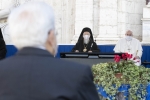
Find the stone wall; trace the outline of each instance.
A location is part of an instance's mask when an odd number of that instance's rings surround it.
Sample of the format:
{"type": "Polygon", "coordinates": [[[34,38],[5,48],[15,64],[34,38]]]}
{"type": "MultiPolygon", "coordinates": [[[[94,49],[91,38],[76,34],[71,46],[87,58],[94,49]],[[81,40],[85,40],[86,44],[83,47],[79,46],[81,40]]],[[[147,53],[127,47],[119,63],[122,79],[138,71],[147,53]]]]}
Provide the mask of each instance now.
{"type": "Polygon", "coordinates": [[[125,26],[125,30],[129,29],[133,31],[134,37],[140,40],[141,42],[142,38],[142,23],[141,19],[143,14],[143,8],[145,5],[145,0],[126,0],[126,11],[124,11],[125,13],[125,20],[124,24],[125,26]]]}
{"type": "MultiPolygon", "coordinates": [[[[65,44],[70,43],[73,36],[75,32],[75,0],[41,0],[47,2],[48,4],[52,6],[55,12],[56,20],[55,18],[56,24],[56,32],[58,33],[57,37],[58,43],[65,44]]],[[[17,6],[25,3],[31,1],[35,1],[33,0],[0,0],[0,10],[7,9],[12,9],[16,4],[17,6]]],[[[7,24],[5,20],[5,19],[1,20],[0,21],[0,26],[3,30],[3,34],[6,44],[12,44],[11,39],[10,41],[9,33],[7,29],[7,27],[5,27],[7,24]]]]}
{"type": "Polygon", "coordinates": [[[143,8],[143,12],[142,25],[142,34],[143,32],[142,37],[142,43],[144,44],[146,44],[150,45],[150,3],[148,3],[148,5],[143,8]]]}
{"type": "MultiPolygon", "coordinates": [[[[95,39],[97,44],[99,44],[116,43],[119,39],[123,37],[127,29],[128,30],[129,29],[133,31],[134,37],[139,38],[137,39],[142,40],[142,24],[141,20],[143,12],[143,8],[145,5],[146,0],[42,0],[49,4],[53,7],[55,11],[56,21],[56,30],[58,34],[57,37],[59,45],[60,44],[75,44],[81,32],[84,27],[90,27],[92,30],[95,39]]],[[[17,3],[22,4],[29,1],[34,1],[32,0],[0,0],[0,10],[10,8],[14,6],[14,3],[19,2],[17,3]]],[[[11,41],[6,41],[7,44],[11,44],[11,41]]],[[[8,35],[5,36],[8,37],[8,35]]]]}
{"type": "Polygon", "coordinates": [[[117,30],[118,32],[117,28],[118,30],[118,21],[117,23],[118,17],[118,0],[100,0],[100,4],[99,19],[99,34],[97,38],[96,37],[97,43],[112,43],[112,41],[117,41],[118,39],[117,30]]]}
{"type": "Polygon", "coordinates": [[[86,26],[91,28],[93,32],[95,40],[99,44],[116,43],[120,38],[124,37],[125,32],[128,30],[132,30],[135,38],[142,40],[142,25],[141,20],[143,12],[144,11],[142,11],[146,1],[144,0],[88,0],[88,2],[85,0],[77,0],[76,3],[76,9],[75,29],[75,34],[73,38],[72,43],[75,43],[82,29],[82,28],[86,27],[86,26]]]}
{"type": "Polygon", "coordinates": [[[75,9],[75,34],[72,39],[74,39],[71,41],[76,42],[81,32],[84,27],[89,27],[93,29],[93,0],[76,0],[75,6],[76,4],[75,9]]]}
{"type": "Polygon", "coordinates": [[[55,12],[56,22],[56,31],[58,35],[57,34],[57,39],[59,44],[67,44],[67,43],[69,44],[74,34],[75,30],[75,23],[74,25],[75,21],[75,0],[52,0],[51,1],[52,2],[49,2],[50,0],[48,0],[47,1],[47,3],[48,1],[51,6],[52,6],[55,12]]]}

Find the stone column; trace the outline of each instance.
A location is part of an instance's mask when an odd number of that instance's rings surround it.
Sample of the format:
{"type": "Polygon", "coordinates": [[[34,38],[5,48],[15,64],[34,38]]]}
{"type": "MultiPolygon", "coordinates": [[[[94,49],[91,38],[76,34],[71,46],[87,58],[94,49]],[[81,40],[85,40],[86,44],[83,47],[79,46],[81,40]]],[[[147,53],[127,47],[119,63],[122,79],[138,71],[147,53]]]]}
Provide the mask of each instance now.
{"type": "Polygon", "coordinates": [[[55,12],[55,17],[56,27],[56,31],[58,34],[57,36],[58,44],[68,44],[70,43],[72,38],[74,34],[74,30],[75,26],[74,24],[75,22],[74,18],[75,20],[75,0],[43,0],[45,1],[52,6],[55,12]]]}
{"type": "Polygon", "coordinates": [[[144,43],[148,44],[146,43],[150,44],[150,3],[145,7],[143,8],[143,12],[142,25],[143,25],[142,28],[143,29],[142,32],[142,43],[144,43]]]}
{"type": "Polygon", "coordinates": [[[117,23],[118,14],[117,10],[118,8],[117,1],[119,0],[100,0],[99,4],[100,3],[99,19],[99,34],[96,38],[97,43],[99,44],[103,43],[107,44],[108,43],[113,43],[111,42],[116,41],[118,40],[117,29],[118,28],[117,23]]]}
{"type": "Polygon", "coordinates": [[[79,36],[81,32],[84,27],[88,27],[91,28],[91,29],[93,33],[93,0],[76,0],[75,7],[75,12],[76,10],[75,15],[75,33],[72,39],[71,43],[74,44],[75,44],[78,39],[79,36]]]}
{"type": "Polygon", "coordinates": [[[63,0],[62,9],[62,32],[61,39],[62,37],[60,44],[66,44],[70,43],[73,36],[74,35],[74,31],[75,27],[74,22],[75,14],[74,16],[75,12],[75,0],[63,0]]]}
{"type": "Polygon", "coordinates": [[[93,32],[94,40],[96,40],[96,38],[99,34],[99,23],[100,19],[99,21],[100,16],[99,18],[100,14],[99,16],[100,10],[100,0],[93,0],[93,32]]]}

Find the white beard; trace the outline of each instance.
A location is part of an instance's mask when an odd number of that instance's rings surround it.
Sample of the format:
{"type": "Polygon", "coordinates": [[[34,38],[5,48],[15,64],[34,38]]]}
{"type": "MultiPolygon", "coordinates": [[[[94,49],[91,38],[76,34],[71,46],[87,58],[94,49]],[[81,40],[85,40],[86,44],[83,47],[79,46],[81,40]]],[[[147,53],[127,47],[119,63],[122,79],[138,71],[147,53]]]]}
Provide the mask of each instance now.
{"type": "Polygon", "coordinates": [[[88,44],[89,40],[90,39],[84,39],[84,43],[87,44],[88,44]]]}

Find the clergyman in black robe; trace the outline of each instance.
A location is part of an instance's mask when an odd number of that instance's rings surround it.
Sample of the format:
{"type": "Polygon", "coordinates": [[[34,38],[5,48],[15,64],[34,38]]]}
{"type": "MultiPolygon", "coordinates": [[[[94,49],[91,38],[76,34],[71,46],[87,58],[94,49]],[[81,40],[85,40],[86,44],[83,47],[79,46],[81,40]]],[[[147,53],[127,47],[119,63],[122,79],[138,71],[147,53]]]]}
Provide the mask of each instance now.
{"type": "Polygon", "coordinates": [[[3,38],[2,32],[0,28],[0,60],[5,58],[7,51],[4,39],[3,38]]]}
{"type": "Polygon", "coordinates": [[[100,52],[100,50],[97,45],[94,41],[92,32],[90,28],[86,27],[84,28],[83,29],[75,46],[73,47],[72,52],[100,52]]]}

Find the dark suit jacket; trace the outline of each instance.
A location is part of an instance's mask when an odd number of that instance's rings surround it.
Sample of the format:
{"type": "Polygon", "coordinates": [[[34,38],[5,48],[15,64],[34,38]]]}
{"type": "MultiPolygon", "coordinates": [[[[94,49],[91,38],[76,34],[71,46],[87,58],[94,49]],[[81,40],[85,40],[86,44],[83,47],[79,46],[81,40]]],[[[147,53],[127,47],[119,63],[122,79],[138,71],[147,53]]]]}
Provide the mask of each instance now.
{"type": "Polygon", "coordinates": [[[53,56],[48,52],[44,50],[35,48],[27,47],[28,48],[24,48],[18,52],[15,56],[0,61],[0,100],[99,100],[97,92],[95,87],[93,83],[93,78],[90,67],[67,61],[66,61],[59,59],[53,58],[53,56]]]}

